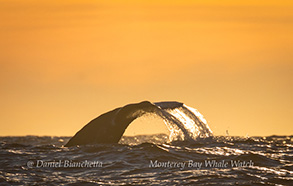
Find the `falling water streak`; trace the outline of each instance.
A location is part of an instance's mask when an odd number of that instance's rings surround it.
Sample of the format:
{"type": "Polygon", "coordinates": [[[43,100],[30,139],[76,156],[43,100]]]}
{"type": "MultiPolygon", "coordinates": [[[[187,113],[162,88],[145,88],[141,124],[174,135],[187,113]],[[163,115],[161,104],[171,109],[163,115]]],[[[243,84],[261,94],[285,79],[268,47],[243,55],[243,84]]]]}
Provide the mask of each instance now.
{"type": "Polygon", "coordinates": [[[212,132],[202,114],[201,114],[195,109],[184,104],[180,104],[177,102],[160,102],[155,104],[160,108],[160,112],[155,113],[163,118],[165,124],[170,132],[169,141],[178,140],[196,141],[199,138],[204,138],[213,136],[212,132]]]}

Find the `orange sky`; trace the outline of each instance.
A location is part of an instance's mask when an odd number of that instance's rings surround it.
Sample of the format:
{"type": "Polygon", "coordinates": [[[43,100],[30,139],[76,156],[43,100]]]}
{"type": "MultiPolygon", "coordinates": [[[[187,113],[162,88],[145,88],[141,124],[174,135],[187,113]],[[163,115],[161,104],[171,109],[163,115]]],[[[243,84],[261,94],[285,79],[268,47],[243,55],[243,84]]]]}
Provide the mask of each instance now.
{"type": "MultiPolygon", "coordinates": [[[[141,1],[87,0],[62,1],[52,0],[28,0],[24,1],[14,0],[4,1],[0,0],[0,80],[1,126],[0,135],[72,135],[89,121],[99,115],[116,107],[143,100],[158,101],[171,100],[180,101],[198,109],[205,117],[216,135],[223,135],[227,129],[231,135],[292,135],[293,111],[292,107],[293,83],[293,1],[261,0],[248,1],[228,0],[219,1],[213,0],[181,1],[145,0],[141,1]]],[[[145,131],[150,130],[147,123],[142,122],[145,131]]]]}

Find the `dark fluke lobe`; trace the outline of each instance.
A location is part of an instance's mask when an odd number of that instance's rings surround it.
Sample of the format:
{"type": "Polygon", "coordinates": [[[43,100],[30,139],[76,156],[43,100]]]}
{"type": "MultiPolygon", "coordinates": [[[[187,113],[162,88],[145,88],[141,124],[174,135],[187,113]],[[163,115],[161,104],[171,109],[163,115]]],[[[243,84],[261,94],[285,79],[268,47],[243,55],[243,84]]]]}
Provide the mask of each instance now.
{"type": "Polygon", "coordinates": [[[108,112],[103,114],[91,121],[73,136],[65,146],[67,147],[71,146],[80,145],[90,144],[103,143],[118,143],[123,134],[128,126],[133,120],[142,115],[146,112],[150,111],[156,106],[147,101],[136,104],[130,104],[123,107],[120,107],[108,112]]]}
{"type": "Polygon", "coordinates": [[[180,135],[184,136],[184,139],[190,140],[194,140],[198,136],[208,137],[212,135],[211,131],[205,122],[201,121],[201,118],[198,117],[199,112],[190,110],[183,103],[175,102],[160,102],[152,103],[148,101],[144,101],[142,102],[133,104],[129,104],[123,107],[120,107],[108,112],[101,115],[90,122],[74,135],[65,146],[67,147],[71,146],[80,145],[92,144],[107,143],[118,143],[126,129],[132,121],[146,113],[153,113],[161,117],[169,128],[173,129],[172,134],[174,134],[179,130],[181,131],[180,135]]]}

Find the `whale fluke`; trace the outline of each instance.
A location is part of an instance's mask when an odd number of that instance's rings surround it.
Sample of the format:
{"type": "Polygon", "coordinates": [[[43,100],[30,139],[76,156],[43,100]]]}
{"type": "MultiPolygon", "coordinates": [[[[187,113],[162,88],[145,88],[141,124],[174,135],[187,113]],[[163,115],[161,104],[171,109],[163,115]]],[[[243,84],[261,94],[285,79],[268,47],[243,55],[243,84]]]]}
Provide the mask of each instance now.
{"type": "Polygon", "coordinates": [[[106,143],[118,143],[123,134],[130,123],[137,118],[148,112],[155,112],[156,109],[159,109],[156,106],[148,101],[145,101],[140,103],[134,104],[130,104],[123,107],[120,107],[108,112],[103,114],[91,121],[86,125],[71,138],[65,146],[67,147],[71,146],[91,144],[106,143]]]}
{"type": "Polygon", "coordinates": [[[172,131],[170,132],[173,134],[178,133],[179,129],[185,138],[183,139],[193,140],[200,136],[208,137],[212,135],[212,133],[205,121],[202,121],[202,117],[199,112],[192,108],[188,107],[182,103],[173,101],[174,102],[160,102],[152,103],[148,101],[144,101],[142,102],[133,104],[129,104],[123,107],[120,107],[108,112],[101,115],[91,121],[75,134],[68,142],[65,147],[80,145],[92,144],[107,143],[118,143],[126,129],[132,121],[146,113],[152,113],[156,114],[162,118],[172,131]]]}

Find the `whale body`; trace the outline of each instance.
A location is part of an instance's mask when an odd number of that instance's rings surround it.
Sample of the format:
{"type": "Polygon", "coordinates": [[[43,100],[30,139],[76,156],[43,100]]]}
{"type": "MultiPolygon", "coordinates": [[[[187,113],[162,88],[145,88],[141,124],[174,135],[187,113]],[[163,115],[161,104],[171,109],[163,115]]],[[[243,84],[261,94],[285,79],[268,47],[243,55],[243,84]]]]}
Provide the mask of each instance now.
{"type": "MultiPolygon", "coordinates": [[[[181,130],[185,137],[185,138],[190,140],[194,139],[193,134],[184,126],[185,122],[179,120],[183,117],[178,118],[167,110],[183,109],[180,113],[193,120],[195,129],[207,136],[211,136],[211,131],[208,126],[204,123],[191,111],[182,103],[173,101],[171,102],[162,102],[152,103],[148,101],[144,101],[142,102],[133,104],[129,104],[125,106],[117,108],[101,115],[91,121],[75,134],[68,142],[65,147],[80,145],[108,143],[118,143],[120,139],[131,122],[137,118],[147,113],[154,113],[161,117],[166,121],[171,122],[179,129],[181,130]]],[[[199,133],[195,135],[199,135],[199,133]]]]}

